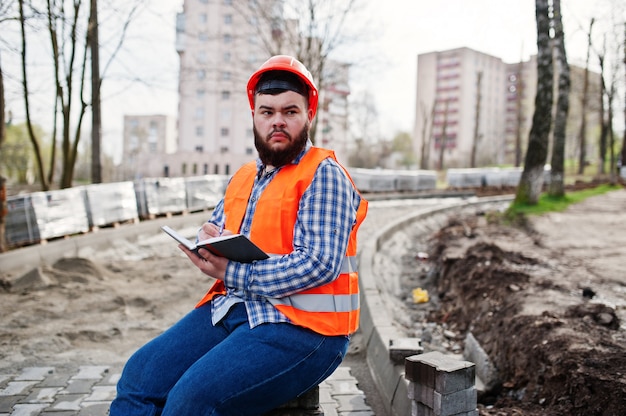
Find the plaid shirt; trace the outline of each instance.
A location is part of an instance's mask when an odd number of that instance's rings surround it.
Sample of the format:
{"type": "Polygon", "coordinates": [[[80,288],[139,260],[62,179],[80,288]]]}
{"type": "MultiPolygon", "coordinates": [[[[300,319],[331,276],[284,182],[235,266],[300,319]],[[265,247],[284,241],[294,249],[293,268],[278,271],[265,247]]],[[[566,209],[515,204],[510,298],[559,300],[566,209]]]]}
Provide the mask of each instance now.
{"type": "MultiPolygon", "coordinates": [[[[288,318],[271,305],[267,298],[279,298],[331,282],[338,277],[347,246],[351,230],[356,220],[356,213],[361,199],[342,169],[333,159],[326,158],[318,167],[312,182],[301,198],[294,230],[293,251],[287,255],[273,256],[266,260],[250,263],[228,262],[224,281],[228,294],[212,299],[213,324],[218,323],[237,302],[245,302],[251,328],[264,323],[291,322],[288,318]]],[[[280,168],[270,173],[262,174],[264,166],[257,160],[258,171],[241,228],[239,232],[249,236],[256,205],[263,192],[280,168]]],[[[209,221],[221,226],[224,220],[223,199],[215,208],[209,221]]],[[[312,144],[308,143],[306,148],[292,163],[297,164],[312,144]]]]}

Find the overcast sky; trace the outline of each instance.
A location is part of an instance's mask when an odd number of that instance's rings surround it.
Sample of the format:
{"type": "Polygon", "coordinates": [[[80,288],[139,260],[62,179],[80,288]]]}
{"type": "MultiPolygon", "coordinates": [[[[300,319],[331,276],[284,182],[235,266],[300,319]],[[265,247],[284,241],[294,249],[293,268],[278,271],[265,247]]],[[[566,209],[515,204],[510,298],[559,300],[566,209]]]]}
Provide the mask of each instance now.
{"type": "MultiPolygon", "coordinates": [[[[361,48],[366,47],[369,53],[376,55],[383,64],[355,68],[352,74],[351,86],[354,93],[367,89],[374,95],[384,135],[390,138],[398,131],[411,131],[414,121],[417,63],[417,54],[463,47],[467,47],[501,58],[508,63],[524,60],[536,52],[536,32],[534,0],[368,0],[370,4],[366,14],[372,22],[372,29],[377,31],[361,48]]],[[[125,45],[116,62],[105,75],[103,98],[103,146],[106,152],[118,154],[121,144],[123,114],[162,114],[177,115],[177,99],[178,57],[175,50],[175,14],[182,10],[182,0],[150,0],[131,25],[125,45]],[[141,79],[141,82],[129,82],[129,78],[141,79]]],[[[571,63],[584,64],[586,52],[586,35],[591,15],[605,22],[611,10],[610,3],[620,3],[616,0],[562,0],[568,58],[571,63]]],[[[622,4],[621,17],[622,26],[626,16],[622,4]]]]}

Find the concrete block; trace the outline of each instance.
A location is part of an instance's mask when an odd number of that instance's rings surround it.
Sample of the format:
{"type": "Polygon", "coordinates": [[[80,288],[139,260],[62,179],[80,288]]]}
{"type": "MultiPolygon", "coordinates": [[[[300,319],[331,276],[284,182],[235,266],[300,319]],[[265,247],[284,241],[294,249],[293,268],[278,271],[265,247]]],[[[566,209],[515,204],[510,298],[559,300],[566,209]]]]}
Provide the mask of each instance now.
{"type": "Polygon", "coordinates": [[[398,339],[391,339],[389,342],[389,353],[391,361],[395,364],[401,365],[404,364],[406,358],[415,355],[423,353],[423,348],[421,345],[421,339],[417,338],[400,338],[398,339]]]}
{"type": "Polygon", "coordinates": [[[415,382],[421,386],[432,388],[442,394],[446,394],[473,387],[475,382],[475,367],[474,363],[457,359],[435,351],[424,354],[412,356],[407,358],[405,364],[405,371],[407,379],[415,382]]]}
{"type": "Polygon", "coordinates": [[[471,411],[476,410],[477,406],[477,393],[474,387],[468,389],[448,394],[442,394],[436,391],[434,393],[434,404],[432,407],[436,415],[441,416],[451,416],[471,411]]]}

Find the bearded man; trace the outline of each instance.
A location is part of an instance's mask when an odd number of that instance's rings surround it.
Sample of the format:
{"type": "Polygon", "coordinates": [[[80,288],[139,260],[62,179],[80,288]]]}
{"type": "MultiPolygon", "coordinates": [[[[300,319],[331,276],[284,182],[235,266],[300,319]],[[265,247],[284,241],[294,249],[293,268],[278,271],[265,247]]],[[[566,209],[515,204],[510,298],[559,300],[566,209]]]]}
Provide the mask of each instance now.
{"type": "Polygon", "coordinates": [[[117,386],[117,396],[110,408],[110,416],[156,415],[179,416],[214,415],[261,415],[310,390],[332,374],[345,356],[351,335],[357,330],[359,318],[359,294],[356,264],[356,234],[367,212],[367,201],[362,198],[345,169],[338,163],[332,151],[312,146],[308,133],[318,107],[318,91],[309,72],[302,63],[290,56],[278,55],[265,62],[248,80],[247,92],[252,112],[254,136],[258,159],[240,168],[230,180],[224,196],[198,234],[198,240],[231,233],[245,234],[271,257],[247,264],[231,261],[203,249],[195,253],[180,245],[194,266],[216,281],[192,311],[165,332],[138,350],[127,362],[117,386]]]}

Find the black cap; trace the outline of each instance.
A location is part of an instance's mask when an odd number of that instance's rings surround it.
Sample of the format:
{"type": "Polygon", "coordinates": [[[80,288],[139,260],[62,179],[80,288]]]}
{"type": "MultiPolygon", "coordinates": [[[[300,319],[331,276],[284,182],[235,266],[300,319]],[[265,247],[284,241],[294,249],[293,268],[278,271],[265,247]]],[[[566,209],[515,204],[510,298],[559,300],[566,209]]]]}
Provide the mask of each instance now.
{"type": "Polygon", "coordinates": [[[295,74],[285,71],[268,71],[262,75],[256,86],[255,94],[259,93],[272,95],[281,93],[287,91],[293,91],[308,98],[308,90],[304,82],[295,74]]]}

